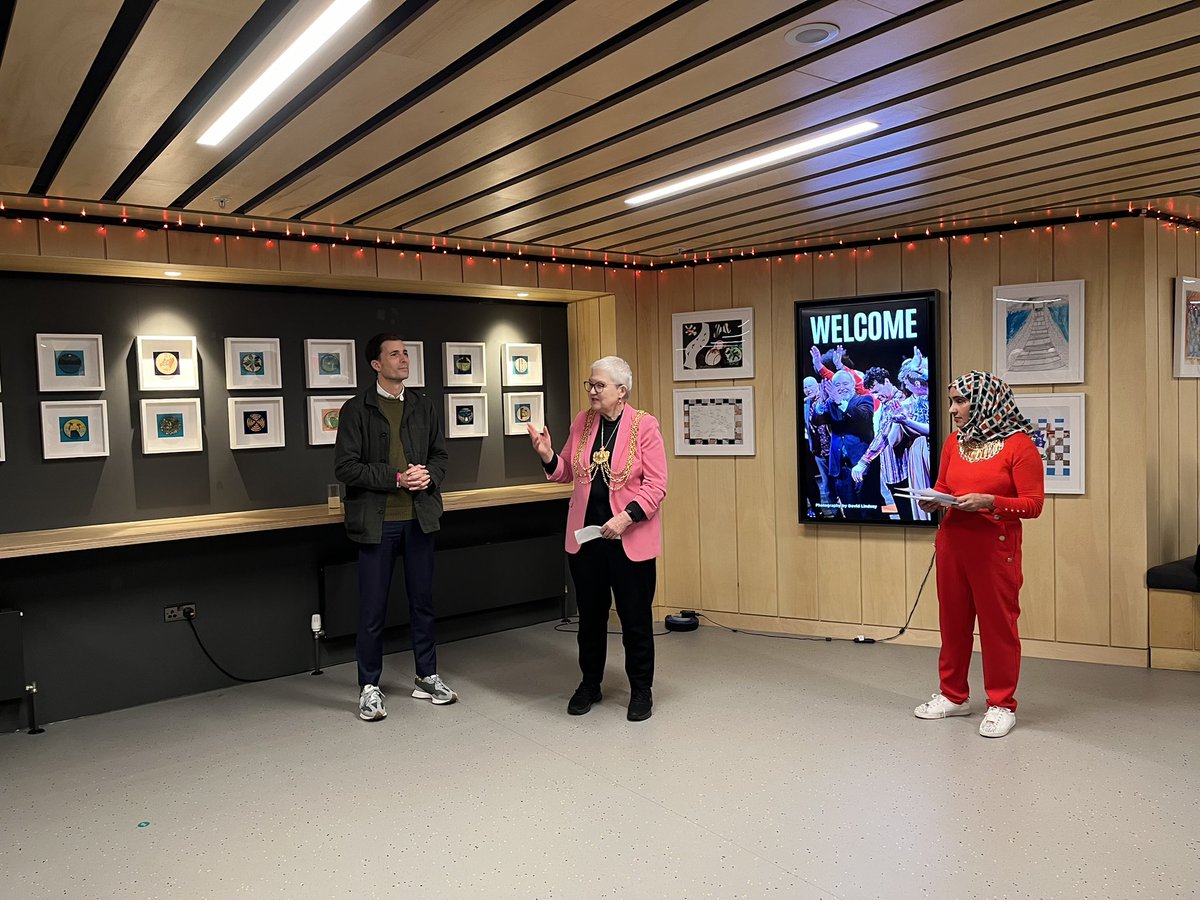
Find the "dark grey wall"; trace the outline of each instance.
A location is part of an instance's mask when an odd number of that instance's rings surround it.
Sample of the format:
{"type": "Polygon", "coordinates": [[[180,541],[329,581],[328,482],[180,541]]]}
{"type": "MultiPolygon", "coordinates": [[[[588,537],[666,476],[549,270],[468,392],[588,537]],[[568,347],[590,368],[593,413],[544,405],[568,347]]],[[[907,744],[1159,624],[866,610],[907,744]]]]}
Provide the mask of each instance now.
{"type": "Polygon", "coordinates": [[[503,435],[499,360],[502,342],[542,343],[544,380],[543,390],[551,433],[565,434],[570,421],[566,306],[431,297],[123,281],[0,274],[0,401],[3,405],[7,461],[0,464],[0,532],[323,503],[332,477],[333,446],[307,446],[307,396],[351,393],[349,389],[314,391],[305,387],[304,344],[305,338],[355,338],[360,390],[368,386],[370,373],[361,357],[369,336],[392,330],[425,343],[426,392],[445,415],[441,357],[443,341],[486,341],[488,387],[480,389],[489,396],[489,437],[447,441],[451,459],[445,490],[539,482],[544,476],[526,437],[503,435]],[[98,394],[38,393],[35,342],[36,333],[100,333],[104,338],[107,389],[97,396],[107,400],[111,453],[107,458],[43,461],[39,404],[43,401],[94,397],[98,394]],[[133,358],[136,335],[193,334],[197,336],[203,392],[179,392],[183,396],[201,396],[205,444],[203,453],[142,456],[138,400],[165,396],[162,392],[138,392],[133,358]],[[224,383],[224,338],[241,336],[281,338],[283,391],[228,392],[224,383]],[[284,396],[287,446],[282,449],[229,450],[227,398],[253,395],[284,396]]]}

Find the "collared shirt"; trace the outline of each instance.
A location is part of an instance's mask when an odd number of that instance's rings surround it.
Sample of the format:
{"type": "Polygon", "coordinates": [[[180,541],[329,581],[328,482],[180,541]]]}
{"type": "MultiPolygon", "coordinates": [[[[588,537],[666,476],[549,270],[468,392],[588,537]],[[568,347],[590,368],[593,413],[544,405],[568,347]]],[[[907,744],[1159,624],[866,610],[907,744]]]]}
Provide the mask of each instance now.
{"type": "Polygon", "coordinates": [[[393,400],[403,401],[405,392],[403,383],[399,394],[393,395],[385,390],[378,380],[376,383],[377,394],[381,397],[393,400]]]}

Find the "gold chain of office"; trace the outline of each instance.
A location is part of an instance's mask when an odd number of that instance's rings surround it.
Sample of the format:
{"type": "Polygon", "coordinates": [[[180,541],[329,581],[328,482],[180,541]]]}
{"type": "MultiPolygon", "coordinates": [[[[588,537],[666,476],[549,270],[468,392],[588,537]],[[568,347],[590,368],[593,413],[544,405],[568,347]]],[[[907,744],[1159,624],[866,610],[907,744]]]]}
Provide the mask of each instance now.
{"type": "Polygon", "coordinates": [[[590,439],[598,415],[595,410],[589,410],[585,416],[584,429],[575,451],[573,463],[575,472],[578,477],[590,483],[597,473],[610,488],[623,486],[629,479],[634,463],[634,453],[637,443],[640,421],[647,413],[643,410],[636,410],[632,422],[626,464],[621,475],[614,475],[611,468],[611,457],[608,450],[603,448],[595,453],[591,463],[585,466],[582,461],[584,449],[590,445],[590,439]]]}
{"type": "Polygon", "coordinates": [[[973,463],[990,459],[999,454],[1004,447],[1004,440],[992,440],[990,441],[971,441],[959,443],[958,448],[960,457],[968,463],[973,463]]]}

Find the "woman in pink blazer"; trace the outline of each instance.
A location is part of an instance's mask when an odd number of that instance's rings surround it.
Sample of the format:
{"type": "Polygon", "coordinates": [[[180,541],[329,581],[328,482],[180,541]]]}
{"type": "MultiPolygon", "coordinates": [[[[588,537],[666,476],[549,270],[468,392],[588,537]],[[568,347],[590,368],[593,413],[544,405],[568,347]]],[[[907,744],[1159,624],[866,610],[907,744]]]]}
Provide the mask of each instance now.
{"type": "Polygon", "coordinates": [[[567,520],[566,546],[579,609],[578,647],[582,680],[567,706],[571,715],[583,715],[602,698],[601,685],[606,660],[608,615],[614,596],[622,628],[626,672],[631,686],[627,719],[637,722],[651,717],[654,655],[652,606],[656,582],[656,558],[662,548],[658,510],[666,494],[667,470],[665,450],[657,419],[645,412],[626,405],[633,383],[631,368],[624,360],[611,355],[595,362],[585,385],[591,408],[577,414],[562,453],[554,453],[550,432],[529,427],[532,443],[551,481],[574,484],[567,520]],[[575,532],[586,526],[598,526],[602,537],[580,543],[575,532]]]}

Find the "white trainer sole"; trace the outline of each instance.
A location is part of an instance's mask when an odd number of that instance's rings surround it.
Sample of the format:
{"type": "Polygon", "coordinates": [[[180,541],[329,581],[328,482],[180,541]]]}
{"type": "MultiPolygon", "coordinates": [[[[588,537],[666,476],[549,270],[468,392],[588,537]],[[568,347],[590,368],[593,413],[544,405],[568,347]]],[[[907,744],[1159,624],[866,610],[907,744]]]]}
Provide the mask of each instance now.
{"type": "Polygon", "coordinates": [[[426,692],[417,689],[412,692],[411,696],[416,699],[425,699],[429,700],[435,705],[444,705],[454,703],[457,699],[456,693],[449,699],[439,699],[426,692]]]}
{"type": "Polygon", "coordinates": [[[922,712],[920,707],[914,710],[914,716],[921,719],[930,720],[942,719],[947,717],[966,716],[970,715],[971,711],[969,705],[959,709],[934,712],[922,712]]]}
{"type": "Polygon", "coordinates": [[[387,718],[387,712],[382,710],[379,713],[374,715],[366,714],[360,711],[359,716],[363,721],[378,721],[387,718]]]}

